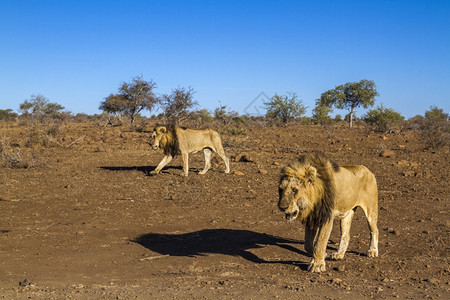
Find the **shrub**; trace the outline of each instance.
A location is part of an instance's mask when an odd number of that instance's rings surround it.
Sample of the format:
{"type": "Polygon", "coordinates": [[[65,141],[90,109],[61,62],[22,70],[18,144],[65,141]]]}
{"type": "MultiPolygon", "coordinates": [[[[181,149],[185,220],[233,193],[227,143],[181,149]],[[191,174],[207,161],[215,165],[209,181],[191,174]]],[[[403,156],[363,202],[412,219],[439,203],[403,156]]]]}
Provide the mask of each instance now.
{"type": "Polygon", "coordinates": [[[220,103],[220,106],[214,109],[214,119],[225,125],[227,125],[236,118],[240,117],[239,116],[238,112],[231,110],[227,110],[227,106],[225,105],[221,105],[220,103]]]}
{"type": "Polygon", "coordinates": [[[436,107],[431,107],[430,110],[425,112],[425,119],[422,120],[421,129],[422,128],[421,137],[425,144],[427,148],[436,150],[443,147],[447,146],[448,144],[450,132],[450,127],[448,119],[448,114],[443,112],[443,110],[436,107]]]}
{"type": "Polygon", "coordinates": [[[306,108],[298,98],[295,93],[292,92],[287,95],[279,95],[275,94],[269,101],[264,103],[264,104],[267,109],[266,117],[279,121],[285,124],[292,119],[300,117],[305,114],[306,108]]]}
{"type": "Polygon", "coordinates": [[[371,125],[375,126],[376,130],[382,132],[388,131],[395,125],[404,120],[404,118],[401,114],[390,108],[386,108],[382,105],[376,108],[369,111],[363,116],[364,120],[371,125]]]}
{"type": "Polygon", "coordinates": [[[193,107],[197,106],[198,104],[196,100],[194,100],[194,94],[195,92],[192,87],[187,88],[183,88],[179,87],[179,88],[172,90],[172,94],[166,94],[162,96],[162,102],[164,113],[165,118],[169,124],[179,124],[185,119],[189,117],[190,111],[193,107]]]}
{"type": "Polygon", "coordinates": [[[28,163],[23,160],[20,153],[20,148],[15,149],[7,139],[3,137],[3,138],[0,139],[0,157],[1,165],[5,167],[14,168],[26,168],[28,167],[28,163]]]}
{"type": "Polygon", "coordinates": [[[13,112],[12,109],[4,109],[6,110],[0,109],[0,120],[9,121],[13,121],[17,119],[18,115],[18,114],[13,112]]]}
{"type": "Polygon", "coordinates": [[[41,95],[32,95],[30,100],[26,100],[20,105],[20,109],[22,116],[28,119],[33,121],[42,123],[50,119],[58,119],[62,120],[66,118],[70,115],[70,112],[64,111],[64,107],[59,104],[50,102],[47,98],[41,95]]]}

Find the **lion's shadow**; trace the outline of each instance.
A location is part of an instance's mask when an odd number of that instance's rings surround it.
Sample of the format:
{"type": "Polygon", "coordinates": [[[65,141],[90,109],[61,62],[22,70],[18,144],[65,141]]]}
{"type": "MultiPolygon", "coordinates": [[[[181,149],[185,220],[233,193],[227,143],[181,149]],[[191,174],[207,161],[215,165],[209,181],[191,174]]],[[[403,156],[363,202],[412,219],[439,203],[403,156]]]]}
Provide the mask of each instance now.
{"type": "Polygon", "coordinates": [[[247,230],[217,229],[206,229],[204,230],[181,234],[166,234],[150,233],[142,235],[132,241],[141,245],[150,250],[163,255],[192,257],[199,256],[204,256],[210,254],[221,254],[233,256],[239,256],[249,261],[260,264],[265,263],[277,263],[295,265],[306,271],[308,262],[279,260],[273,261],[261,258],[249,251],[251,249],[262,248],[268,246],[276,246],[294,252],[303,256],[309,256],[306,252],[298,249],[290,244],[304,244],[302,242],[247,230]]]}
{"type": "MultiPolygon", "coordinates": [[[[150,172],[156,169],[156,166],[101,166],[100,168],[104,170],[113,171],[139,171],[145,174],[146,175],[150,176],[150,172]]],[[[163,170],[160,171],[163,173],[170,169],[182,170],[182,166],[165,166],[163,170]]]]}

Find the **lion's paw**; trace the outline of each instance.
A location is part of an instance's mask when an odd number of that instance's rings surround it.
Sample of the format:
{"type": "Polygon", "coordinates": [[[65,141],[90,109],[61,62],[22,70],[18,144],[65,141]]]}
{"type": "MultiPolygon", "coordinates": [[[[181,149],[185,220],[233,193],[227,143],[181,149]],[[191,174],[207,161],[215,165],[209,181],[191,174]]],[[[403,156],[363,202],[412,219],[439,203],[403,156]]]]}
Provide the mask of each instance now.
{"type": "Polygon", "coordinates": [[[346,253],[340,252],[336,252],[331,254],[331,259],[334,260],[342,260],[344,258],[344,254],[346,253]]]}
{"type": "Polygon", "coordinates": [[[153,176],[159,174],[159,171],[154,170],[149,173],[149,174],[153,176]]]}
{"type": "Polygon", "coordinates": [[[325,262],[324,260],[318,261],[317,262],[314,258],[310,263],[308,269],[308,271],[315,273],[320,273],[325,271],[326,270],[325,266],[325,262]]]}
{"type": "Polygon", "coordinates": [[[378,250],[376,249],[369,249],[367,255],[369,257],[378,257],[378,250]]]}

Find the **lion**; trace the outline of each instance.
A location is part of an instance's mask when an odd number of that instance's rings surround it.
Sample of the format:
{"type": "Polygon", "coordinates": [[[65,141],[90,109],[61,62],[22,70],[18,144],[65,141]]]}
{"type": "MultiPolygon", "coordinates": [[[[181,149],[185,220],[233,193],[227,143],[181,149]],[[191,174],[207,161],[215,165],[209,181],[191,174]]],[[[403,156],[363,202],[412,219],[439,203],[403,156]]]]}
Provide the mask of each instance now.
{"type": "Polygon", "coordinates": [[[220,135],[215,131],[211,129],[188,129],[175,126],[168,127],[162,126],[158,126],[154,128],[152,135],[153,141],[150,146],[155,150],[160,148],[163,149],[165,155],[162,160],[151,174],[156,175],[171,161],[173,157],[180,153],[182,154],[184,176],[188,176],[188,165],[189,153],[194,153],[203,150],[205,161],[205,165],[203,170],[198,173],[200,174],[204,174],[211,168],[211,155],[213,151],[221,157],[225,164],[225,173],[230,173],[229,159],[225,154],[220,135]]]}
{"type": "Polygon", "coordinates": [[[367,253],[369,257],[378,257],[378,230],[377,226],[378,212],[378,193],[376,180],[374,174],[364,166],[360,165],[346,166],[340,166],[330,161],[321,151],[301,156],[296,162],[282,168],[279,184],[279,195],[278,208],[284,213],[287,220],[292,221],[298,217],[305,225],[305,250],[313,257],[308,267],[309,271],[319,273],[325,271],[326,248],[332,229],[334,217],[340,219],[341,238],[337,251],[331,255],[331,259],[336,260],[343,259],[349,244],[351,222],[356,208],[361,207],[367,219],[370,231],[370,245],[367,253]]]}

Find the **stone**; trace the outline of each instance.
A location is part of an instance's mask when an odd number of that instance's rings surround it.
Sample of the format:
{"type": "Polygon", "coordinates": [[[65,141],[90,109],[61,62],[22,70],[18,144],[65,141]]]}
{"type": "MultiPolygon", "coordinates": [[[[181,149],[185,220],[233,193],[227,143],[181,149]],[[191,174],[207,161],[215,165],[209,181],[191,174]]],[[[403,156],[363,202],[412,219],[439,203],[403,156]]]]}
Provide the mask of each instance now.
{"type": "Polygon", "coordinates": [[[393,151],[389,150],[385,150],[381,151],[379,155],[382,157],[387,157],[387,158],[395,156],[395,153],[393,151]]]}
{"type": "Polygon", "coordinates": [[[409,170],[407,171],[403,171],[402,174],[403,176],[408,177],[413,177],[415,176],[415,172],[413,170],[409,170]]]}
{"type": "Polygon", "coordinates": [[[243,172],[239,171],[235,171],[234,170],[233,175],[238,176],[244,176],[245,174],[243,172]]]}

